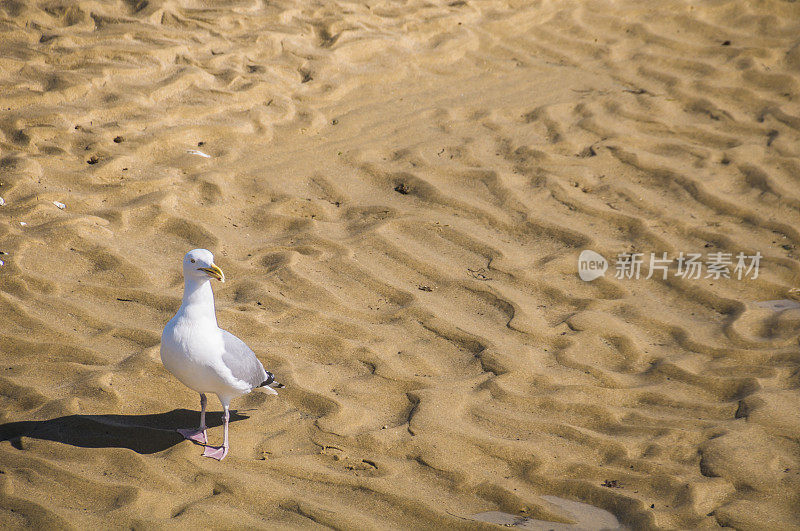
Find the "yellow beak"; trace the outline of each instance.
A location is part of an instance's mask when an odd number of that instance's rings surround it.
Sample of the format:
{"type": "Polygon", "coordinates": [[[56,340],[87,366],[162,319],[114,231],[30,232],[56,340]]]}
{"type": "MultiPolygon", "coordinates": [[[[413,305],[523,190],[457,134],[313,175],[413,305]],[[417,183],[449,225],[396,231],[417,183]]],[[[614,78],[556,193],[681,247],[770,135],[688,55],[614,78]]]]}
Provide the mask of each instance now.
{"type": "Polygon", "coordinates": [[[213,263],[210,267],[206,268],[198,268],[198,270],[203,271],[209,276],[218,280],[225,283],[225,277],[223,271],[219,267],[214,264],[213,263]]]}

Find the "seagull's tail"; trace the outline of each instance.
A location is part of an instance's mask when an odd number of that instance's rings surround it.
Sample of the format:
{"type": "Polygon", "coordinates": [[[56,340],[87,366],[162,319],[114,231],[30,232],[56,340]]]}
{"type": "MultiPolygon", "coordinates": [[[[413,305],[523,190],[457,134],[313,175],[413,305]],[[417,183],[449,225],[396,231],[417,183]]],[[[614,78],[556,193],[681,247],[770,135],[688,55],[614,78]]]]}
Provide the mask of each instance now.
{"type": "Polygon", "coordinates": [[[267,379],[258,386],[263,387],[269,388],[269,390],[276,394],[274,391],[275,388],[284,388],[285,386],[279,382],[275,381],[274,376],[271,372],[266,371],[267,379]]]}

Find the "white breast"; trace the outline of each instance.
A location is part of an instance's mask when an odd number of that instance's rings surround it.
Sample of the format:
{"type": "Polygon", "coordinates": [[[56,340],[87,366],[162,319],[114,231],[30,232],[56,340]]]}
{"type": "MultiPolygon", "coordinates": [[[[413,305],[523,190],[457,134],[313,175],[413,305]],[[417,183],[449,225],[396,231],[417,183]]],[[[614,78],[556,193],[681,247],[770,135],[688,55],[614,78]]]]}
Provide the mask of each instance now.
{"type": "Polygon", "coordinates": [[[222,365],[221,354],[224,348],[223,338],[216,323],[189,320],[176,315],[166,326],[162,334],[161,349],[161,358],[164,366],[186,386],[200,393],[216,393],[223,392],[230,388],[232,378],[226,368],[222,365]]]}

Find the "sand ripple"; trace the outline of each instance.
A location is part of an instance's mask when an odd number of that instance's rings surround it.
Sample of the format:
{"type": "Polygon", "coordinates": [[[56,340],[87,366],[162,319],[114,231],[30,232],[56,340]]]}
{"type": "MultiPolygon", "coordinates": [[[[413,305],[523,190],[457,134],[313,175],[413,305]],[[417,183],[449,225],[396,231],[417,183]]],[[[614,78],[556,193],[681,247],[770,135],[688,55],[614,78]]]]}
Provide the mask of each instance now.
{"type": "Polygon", "coordinates": [[[121,2],[6,2],[0,5],[0,210],[0,250],[8,254],[0,271],[0,521],[7,527],[141,527],[157,525],[320,526],[351,528],[476,527],[469,515],[497,511],[564,523],[563,513],[542,495],[578,500],[610,511],[624,524],[641,528],[733,527],[751,529],[799,527],[798,309],[776,312],[753,303],[782,298],[800,277],[799,7],[789,1],[639,4],[634,2],[298,2],[145,0],[121,2]],[[160,329],[180,304],[181,282],[177,260],[192,247],[212,248],[231,282],[216,287],[220,324],[245,339],[288,387],[275,402],[256,392],[234,404],[241,414],[231,426],[232,455],[220,466],[174,436],[172,428],[195,422],[196,397],[162,369],[158,356],[160,329]],[[576,258],[587,247],[610,258],[621,252],[761,252],[764,257],[758,280],[579,280],[576,258]]]}

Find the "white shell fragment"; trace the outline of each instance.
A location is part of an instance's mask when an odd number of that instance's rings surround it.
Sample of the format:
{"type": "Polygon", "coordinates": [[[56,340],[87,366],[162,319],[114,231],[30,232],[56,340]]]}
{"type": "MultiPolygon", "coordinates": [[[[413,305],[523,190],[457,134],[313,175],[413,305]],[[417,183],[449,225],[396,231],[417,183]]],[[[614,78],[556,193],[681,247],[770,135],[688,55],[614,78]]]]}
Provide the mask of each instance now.
{"type": "Polygon", "coordinates": [[[191,150],[187,150],[187,153],[201,156],[205,158],[211,158],[211,156],[203,152],[198,150],[190,149],[191,150]]]}
{"type": "Polygon", "coordinates": [[[53,201],[53,204],[60,209],[64,210],[66,206],[65,204],[58,201],[53,201]]]}
{"type": "Polygon", "coordinates": [[[5,205],[5,201],[1,196],[0,198],[0,206],[4,206],[5,205]]]}
{"type": "Polygon", "coordinates": [[[800,302],[795,301],[787,299],[783,299],[779,300],[762,301],[754,303],[759,307],[766,308],[778,312],[786,310],[795,309],[800,308],[800,302]]]}
{"type": "Polygon", "coordinates": [[[27,223],[25,222],[21,222],[23,221],[19,222],[20,226],[24,226],[23,227],[27,226],[27,223]]]}

